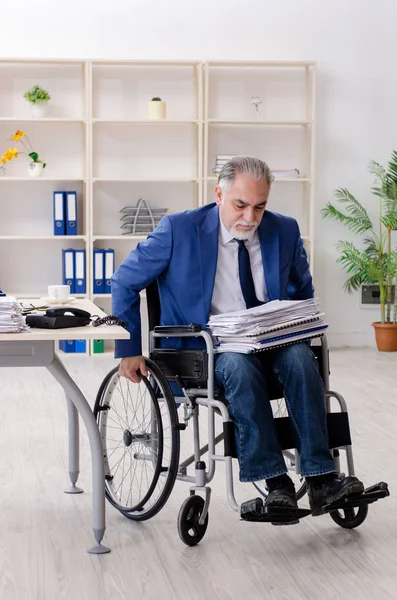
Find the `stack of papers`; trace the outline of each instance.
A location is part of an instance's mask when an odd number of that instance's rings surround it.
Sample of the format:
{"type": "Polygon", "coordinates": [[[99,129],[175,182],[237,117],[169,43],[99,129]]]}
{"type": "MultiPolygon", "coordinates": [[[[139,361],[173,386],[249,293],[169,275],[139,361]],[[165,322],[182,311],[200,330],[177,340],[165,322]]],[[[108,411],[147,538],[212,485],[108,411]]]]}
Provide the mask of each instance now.
{"type": "Polygon", "coordinates": [[[249,353],[268,349],[277,346],[294,343],[306,339],[321,336],[328,325],[323,321],[324,314],[319,311],[317,301],[313,299],[298,301],[273,301],[254,308],[215,315],[210,318],[208,325],[214,340],[214,352],[230,352],[249,353]]]}
{"type": "Polygon", "coordinates": [[[25,320],[22,314],[22,308],[15,297],[5,296],[0,298],[0,333],[16,333],[29,330],[28,326],[25,324],[25,320]]]}

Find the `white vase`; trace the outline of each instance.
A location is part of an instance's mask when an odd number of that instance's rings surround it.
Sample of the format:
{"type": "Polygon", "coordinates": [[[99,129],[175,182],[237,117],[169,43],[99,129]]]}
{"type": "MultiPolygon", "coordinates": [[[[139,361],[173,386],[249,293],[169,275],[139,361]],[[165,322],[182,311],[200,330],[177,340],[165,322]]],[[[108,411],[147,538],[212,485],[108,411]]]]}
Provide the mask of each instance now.
{"type": "Polygon", "coordinates": [[[31,103],[31,117],[34,118],[45,118],[47,113],[47,102],[38,102],[36,103],[31,103]]]}
{"type": "Polygon", "coordinates": [[[166,120],[166,101],[150,101],[148,104],[148,116],[150,120],[166,120]]]}
{"type": "Polygon", "coordinates": [[[43,164],[41,163],[34,162],[29,164],[29,175],[32,177],[37,178],[41,176],[43,171],[43,164]]]}

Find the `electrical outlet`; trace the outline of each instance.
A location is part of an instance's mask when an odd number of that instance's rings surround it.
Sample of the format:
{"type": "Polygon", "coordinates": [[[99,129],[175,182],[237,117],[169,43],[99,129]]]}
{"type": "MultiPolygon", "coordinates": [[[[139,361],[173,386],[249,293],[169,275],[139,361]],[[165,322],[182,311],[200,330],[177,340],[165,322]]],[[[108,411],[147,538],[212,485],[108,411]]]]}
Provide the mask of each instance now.
{"type": "MultiPolygon", "coordinates": [[[[367,285],[362,285],[361,290],[361,306],[380,306],[380,293],[378,285],[369,285],[365,284],[367,285]]],[[[395,290],[395,286],[392,286],[392,303],[394,303],[395,290]]]]}

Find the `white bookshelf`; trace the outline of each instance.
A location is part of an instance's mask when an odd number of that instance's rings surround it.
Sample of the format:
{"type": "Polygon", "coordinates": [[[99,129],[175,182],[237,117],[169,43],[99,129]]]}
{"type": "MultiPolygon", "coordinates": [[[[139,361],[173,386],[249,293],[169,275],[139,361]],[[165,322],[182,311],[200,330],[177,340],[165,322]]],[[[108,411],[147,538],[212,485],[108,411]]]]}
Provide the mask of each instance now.
{"type": "Polygon", "coordinates": [[[0,225],[0,287],[21,297],[45,297],[48,284],[61,283],[63,248],[85,248],[87,259],[87,297],[110,313],[112,297],[108,294],[93,294],[93,248],[114,248],[116,268],[137,244],[146,238],[146,234],[122,235],[119,212],[124,206],[134,205],[141,196],[154,208],[168,208],[167,214],[197,207],[213,200],[217,176],[211,170],[217,154],[254,154],[266,160],[273,169],[299,168],[300,176],[296,178],[276,178],[271,194],[270,209],[297,217],[313,266],[316,66],[311,62],[237,62],[94,60],[55,60],[0,59],[0,154],[11,145],[6,139],[19,128],[26,131],[34,148],[48,164],[41,178],[29,178],[26,156],[8,163],[6,176],[0,174],[0,203],[2,210],[0,225]],[[77,190],[79,210],[78,236],[53,236],[52,195],[55,190],[77,190]],[[36,83],[52,95],[47,118],[33,119],[23,93],[36,83]],[[162,121],[148,120],[148,101],[156,95],[167,101],[167,118],[162,121]],[[249,99],[257,94],[262,100],[260,115],[255,115],[249,99]]]}

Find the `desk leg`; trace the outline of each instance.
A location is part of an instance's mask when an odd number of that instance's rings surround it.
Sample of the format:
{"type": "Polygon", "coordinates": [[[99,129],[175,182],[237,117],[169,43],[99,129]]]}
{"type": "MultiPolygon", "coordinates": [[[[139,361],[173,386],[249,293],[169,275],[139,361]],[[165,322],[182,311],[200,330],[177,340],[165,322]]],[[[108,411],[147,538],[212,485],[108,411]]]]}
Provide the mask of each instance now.
{"type": "Polygon", "coordinates": [[[69,475],[71,483],[71,486],[64,490],[67,493],[74,494],[83,492],[84,490],[76,486],[79,474],[79,416],[76,408],[68,396],[66,396],[68,415],[69,443],[69,475]]]}
{"type": "Polygon", "coordinates": [[[90,445],[92,461],[92,482],[93,504],[93,531],[97,544],[87,551],[96,554],[102,554],[110,551],[111,549],[101,544],[105,530],[105,481],[104,474],[103,453],[100,435],[94,416],[89,405],[81,391],[70,376],[57,355],[55,355],[53,361],[46,367],[49,371],[63,388],[67,397],[71,400],[84,422],[87,432],[90,445]]]}

